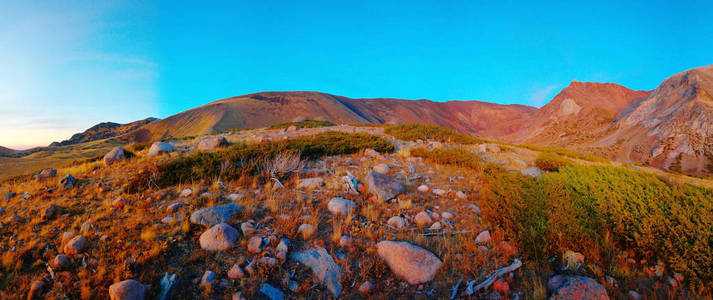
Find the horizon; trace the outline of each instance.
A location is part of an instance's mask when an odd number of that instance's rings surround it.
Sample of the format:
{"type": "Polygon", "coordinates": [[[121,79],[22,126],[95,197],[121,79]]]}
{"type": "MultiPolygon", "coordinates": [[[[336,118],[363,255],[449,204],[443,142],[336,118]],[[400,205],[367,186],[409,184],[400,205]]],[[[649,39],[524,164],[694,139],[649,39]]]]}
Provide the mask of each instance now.
{"type": "Polygon", "coordinates": [[[5,66],[0,72],[0,146],[21,150],[60,141],[101,122],[127,123],[150,117],[163,118],[216,100],[264,91],[315,91],[352,98],[372,98],[425,99],[438,102],[454,100],[542,106],[575,79],[582,82],[612,82],[634,90],[652,90],[671,75],[713,63],[706,55],[713,50],[713,40],[700,37],[713,36],[713,28],[706,13],[713,8],[713,3],[698,1],[671,3],[664,2],[576,4],[568,3],[509,3],[485,4],[465,2],[440,4],[425,1],[381,3],[374,2],[344,4],[311,2],[223,3],[209,5],[159,2],[148,4],[122,0],[111,4],[88,4],[77,2],[54,4],[21,2],[0,4],[0,44],[5,49],[0,61],[5,66]]]}

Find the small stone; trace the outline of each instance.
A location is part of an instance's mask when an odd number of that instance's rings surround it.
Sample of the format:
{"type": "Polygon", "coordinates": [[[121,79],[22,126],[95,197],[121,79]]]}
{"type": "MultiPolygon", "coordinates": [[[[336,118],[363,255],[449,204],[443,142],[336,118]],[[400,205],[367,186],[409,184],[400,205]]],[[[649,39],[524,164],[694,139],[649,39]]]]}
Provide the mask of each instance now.
{"type": "Polygon", "coordinates": [[[235,292],[237,293],[233,293],[231,297],[232,300],[246,300],[246,299],[242,294],[241,292],[235,292]]]}
{"type": "Polygon", "coordinates": [[[414,223],[419,227],[423,227],[433,222],[428,213],[424,211],[420,211],[414,218],[414,223]]]}
{"type": "Polygon", "coordinates": [[[432,224],[429,228],[429,230],[434,231],[438,231],[442,229],[441,223],[440,222],[436,222],[432,224]]]}
{"type": "Polygon", "coordinates": [[[328,203],[328,209],[332,214],[337,215],[348,215],[351,211],[357,204],[353,201],[339,197],[333,197],[328,203]]]}
{"type": "Polygon", "coordinates": [[[256,231],[254,227],[254,223],[250,221],[246,221],[248,222],[243,222],[241,225],[241,231],[242,231],[244,235],[248,236],[253,234],[256,231]]]}
{"type": "Polygon", "coordinates": [[[372,282],[368,281],[364,281],[359,287],[358,290],[360,294],[365,295],[370,294],[374,287],[372,282]]]}
{"type": "Polygon", "coordinates": [[[394,198],[398,195],[404,192],[404,186],[391,177],[380,173],[375,172],[372,170],[365,176],[365,181],[368,186],[369,191],[373,194],[377,196],[380,201],[386,201],[390,200],[394,198]]]}
{"type": "Polygon", "coordinates": [[[578,299],[589,299],[608,300],[609,298],[606,289],[594,279],[581,276],[559,275],[555,275],[547,283],[548,288],[552,293],[551,300],[578,299]]]}
{"type": "Polygon", "coordinates": [[[529,176],[534,178],[538,178],[542,176],[542,172],[539,168],[535,167],[528,167],[530,168],[526,168],[520,171],[522,175],[529,176]]]}
{"type": "Polygon", "coordinates": [[[310,178],[300,179],[298,183],[298,188],[301,189],[311,189],[323,186],[324,184],[324,179],[322,178],[316,177],[314,178],[310,178]]]}
{"type": "Polygon", "coordinates": [[[417,191],[424,193],[428,192],[429,191],[429,187],[426,185],[423,184],[421,185],[417,188],[417,191]]]}
{"type": "Polygon", "coordinates": [[[633,290],[629,290],[628,293],[629,298],[633,300],[641,300],[642,298],[642,296],[637,292],[633,290]]]}
{"type": "Polygon", "coordinates": [[[583,254],[569,250],[566,250],[563,256],[563,265],[564,265],[563,269],[567,270],[571,270],[573,271],[577,270],[583,265],[584,261],[585,258],[583,254]]]}
{"type": "Polygon", "coordinates": [[[208,207],[195,211],[191,214],[190,219],[191,223],[203,225],[208,226],[212,226],[216,224],[230,221],[233,217],[233,215],[242,212],[243,207],[235,204],[230,203],[230,204],[208,207]]]}
{"type": "Polygon", "coordinates": [[[375,166],[373,168],[374,171],[385,175],[389,173],[390,169],[391,168],[387,165],[383,163],[379,164],[378,164],[375,166]]]}
{"type": "Polygon", "coordinates": [[[51,204],[43,210],[41,214],[41,218],[44,220],[49,220],[54,218],[58,215],[62,213],[63,209],[64,208],[55,204],[51,204]]]}
{"type": "Polygon", "coordinates": [[[56,255],[53,260],[51,266],[56,269],[60,269],[68,267],[70,264],[70,260],[67,256],[63,254],[56,255]]]}
{"type": "Polygon", "coordinates": [[[140,300],[144,299],[146,291],[146,286],[135,280],[125,280],[112,284],[109,288],[109,295],[111,300],[140,300]]]}
{"type": "Polygon", "coordinates": [[[233,279],[239,279],[244,277],[244,273],[242,269],[238,264],[234,264],[228,272],[227,274],[228,278],[233,279]]]}
{"type": "Polygon", "coordinates": [[[76,179],[70,174],[66,174],[60,181],[60,185],[65,188],[73,188],[76,183],[76,179]]]}
{"type": "Polygon", "coordinates": [[[263,283],[260,288],[259,292],[266,296],[271,300],[282,300],[284,297],[284,293],[280,290],[274,287],[267,283],[263,283]]]}
{"type": "Polygon", "coordinates": [[[285,238],[281,238],[279,243],[276,247],[275,250],[277,258],[284,261],[287,257],[290,242],[289,239],[285,238]]]}
{"type": "Polygon", "coordinates": [[[225,137],[221,136],[210,136],[202,139],[199,143],[197,147],[198,151],[213,151],[221,147],[224,147],[229,145],[229,144],[225,137]]]}
{"type": "Polygon", "coordinates": [[[215,274],[213,271],[207,270],[202,277],[200,285],[203,286],[207,285],[212,284],[215,279],[215,274]]]}
{"type": "Polygon", "coordinates": [[[79,253],[83,250],[86,245],[87,241],[83,236],[74,236],[64,247],[64,253],[67,255],[75,255],[79,253]]]}
{"type": "Polygon", "coordinates": [[[183,203],[177,202],[172,204],[167,207],[167,212],[169,213],[173,213],[179,210],[183,205],[183,203]]]}
{"type": "Polygon", "coordinates": [[[186,188],[180,192],[179,197],[184,198],[189,197],[192,193],[193,192],[192,189],[188,188],[186,188]]]}
{"type": "Polygon", "coordinates": [[[488,230],[483,230],[485,231],[480,232],[476,238],[476,243],[485,243],[490,241],[491,240],[491,236],[488,230]]]}
{"type": "Polygon", "coordinates": [[[264,240],[262,236],[257,235],[252,237],[251,237],[248,242],[247,248],[249,252],[254,253],[261,253],[265,245],[264,244],[264,240]]]}
{"type": "Polygon", "coordinates": [[[459,192],[456,192],[456,196],[460,199],[464,200],[467,199],[467,195],[461,191],[457,191],[459,192]]]}
{"type": "Polygon", "coordinates": [[[370,148],[366,148],[364,151],[364,156],[369,157],[378,157],[380,156],[379,152],[375,151],[375,150],[370,148]]]}
{"type": "Polygon", "coordinates": [[[202,249],[210,251],[224,251],[232,248],[240,233],[236,229],[225,223],[219,223],[204,232],[199,238],[199,242],[202,249]]]}
{"type": "Polygon", "coordinates": [[[308,224],[304,223],[306,224],[301,224],[298,229],[298,233],[302,235],[303,239],[307,240],[308,239],[311,237],[315,230],[314,226],[312,224],[308,224]]]}
{"type": "Polygon", "coordinates": [[[346,235],[342,235],[339,240],[338,244],[342,247],[348,247],[351,245],[352,239],[350,236],[346,235]]]}
{"type": "Polygon", "coordinates": [[[392,216],[387,222],[387,224],[393,227],[398,229],[402,229],[406,224],[406,222],[404,218],[400,216],[392,216]]]}
{"type": "Polygon", "coordinates": [[[239,193],[229,194],[228,199],[231,201],[236,201],[241,199],[245,197],[245,195],[239,193]]]}
{"type": "Polygon", "coordinates": [[[446,194],[448,192],[442,189],[433,189],[432,192],[438,196],[442,196],[446,194]]]}
{"type": "Polygon", "coordinates": [[[169,216],[163,218],[162,217],[161,222],[165,224],[170,224],[174,223],[175,219],[173,217],[169,216]]]}
{"type": "Polygon", "coordinates": [[[443,219],[449,220],[453,218],[455,216],[452,213],[448,212],[444,212],[440,214],[443,219]]]}
{"type": "Polygon", "coordinates": [[[290,258],[294,259],[310,268],[322,284],[326,286],[329,291],[337,298],[343,289],[340,283],[341,275],[341,270],[332,257],[324,248],[318,247],[317,248],[292,254],[290,258]]]}

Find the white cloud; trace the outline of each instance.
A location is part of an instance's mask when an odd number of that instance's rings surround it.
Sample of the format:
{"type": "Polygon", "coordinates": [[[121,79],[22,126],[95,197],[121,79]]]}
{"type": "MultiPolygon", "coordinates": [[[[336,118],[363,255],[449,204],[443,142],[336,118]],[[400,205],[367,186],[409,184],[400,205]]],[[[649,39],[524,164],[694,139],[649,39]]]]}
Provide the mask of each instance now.
{"type": "Polygon", "coordinates": [[[534,106],[539,107],[543,106],[545,104],[554,97],[555,92],[559,89],[557,85],[550,85],[543,88],[539,88],[532,93],[529,98],[529,103],[534,106]]]}

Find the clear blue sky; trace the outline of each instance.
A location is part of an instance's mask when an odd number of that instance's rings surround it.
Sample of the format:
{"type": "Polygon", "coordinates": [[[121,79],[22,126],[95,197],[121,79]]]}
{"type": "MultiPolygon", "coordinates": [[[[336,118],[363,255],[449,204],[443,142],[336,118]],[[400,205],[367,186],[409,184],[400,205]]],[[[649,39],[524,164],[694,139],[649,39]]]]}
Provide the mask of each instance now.
{"type": "Polygon", "coordinates": [[[437,100],[481,100],[507,104],[518,103],[541,106],[572,81],[616,82],[634,89],[652,90],[666,77],[689,68],[713,64],[713,1],[617,1],[581,4],[576,1],[549,2],[477,1],[254,1],[240,1],[179,3],[172,1],[149,3],[117,1],[91,5],[84,2],[0,2],[0,92],[0,145],[18,147],[41,145],[66,138],[100,121],[128,122],[150,116],[163,117],[221,98],[267,90],[313,90],[353,97],[387,97],[437,100]]]}

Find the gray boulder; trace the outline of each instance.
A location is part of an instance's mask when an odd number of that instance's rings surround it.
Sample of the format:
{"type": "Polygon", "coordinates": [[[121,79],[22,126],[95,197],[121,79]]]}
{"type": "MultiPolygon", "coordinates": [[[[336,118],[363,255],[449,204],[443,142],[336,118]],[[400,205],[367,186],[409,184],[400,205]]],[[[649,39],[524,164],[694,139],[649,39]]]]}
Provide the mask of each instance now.
{"type": "Polygon", "coordinates": [[[60,180],[60,185],[64,187],[65,188],[73,188],[76,183],[76,179],[70,174],[68,174],[60,180]]]}
{"type": "Polygon", "coordinates": [[[231,220],[234,214],[242,212],[243,207],[232,203],[223,205],[203,208],[193,212],[190,217],[190,222],[196,224],[208,226],[212,226],[219,223],[227,222],[231,220]]]}
{"type": "Polygon", "coordinates": [[[109,295],[111,300],[144,300],[146,291],[146,286],[135,280],[125,280],[112,284],[109,288],[109,295]]]}
{"type": "Polygon", "coordinates": [[[323,248],[319,247],[314,249],[294,253],[289,257],[298,261],[311,269],[316,277],[320,280],[335,297],[338,297],[342,290],[342,287],[340,283],[341,275],[341,270],[329,253],[323,248]]]}
{"type": "Polygon", "coordinates": [[[51,178],[55,177],[57,174],[57,170],[52,168],[48,169],[46,169],[42,170],[39,174],[35,175],[35,179],[39,180],[51,178]]]}
{"type": "Polygon", "coordinates": [[[413,285],[424,283],[432,280],[443,264],[439,258],[427,250],[407,242],[387,241],[382,241],[377,244],[377,253],[387,264],[395,275],[413,285]]]}
{"type": "Polygon", "coordinates": [[[606,289],[594,279],[582,276],[560,275],[555,275],[547,283],[548,288],[552,293],[550,300],[570,299],[577,300],[608,300],[609,298],[606,289]]]}
{"type": "Polygon", "coordinates": [[[204,138],[199,142],[197,148],[200,151],[213,151],[217,149],[218,148],[228,146],[229,144],[225,137],[221,136],[212,136],[204,138]]]}
{"type": "Polygon", "coordinates": [[[369,191],[373,194],[377,196],[378,200],[385,201],[395,198],[399,194],[403,193],[405,189],[403,185],[391,177],[374,171],[370,170],[366,176],[365,181],[368,186],[369,191]]]}
{"type": "Polygon", "coordinates": [[[156,142],[154,143],[153,143],[149,150],[148,155],[150,156],[154,156],[163,153],[167,153],[171,152],[176,151],[176,147],[168,143],[164,142],[156,142]]]}
{"type": "Polygon", "coordinates": [[[344,215],[344,216],[348,215],[351,211],[357,204],[353,201],[339,197],[333,197],[328,203],[328,209],[332,214],[337,215],[344,215]]]}
{"type": "Polygon", "coordinates": [[[202,249],[210,251],[224,251],[233,247],[239,236],[239,232],[234,228],[227,224],[223,223],[219,223],[202,233],[199,239],[199,243],[202,249]]]}
{"type": "Polygon", "coordinates": [[[530,168],[526,168],[520,171],[522,175],[530,176],[534,178],[538,178],[542,176],[542,172],[539,168],[535,167],[528,167],[530,168]]]}
{"type": "Polygon", "coordinates": [[[125,158],[125,153],[122,147],[115,147],[105,155],[103,159],[105,164],[109,166],[116,162],[123,161],[125,158]]]}

